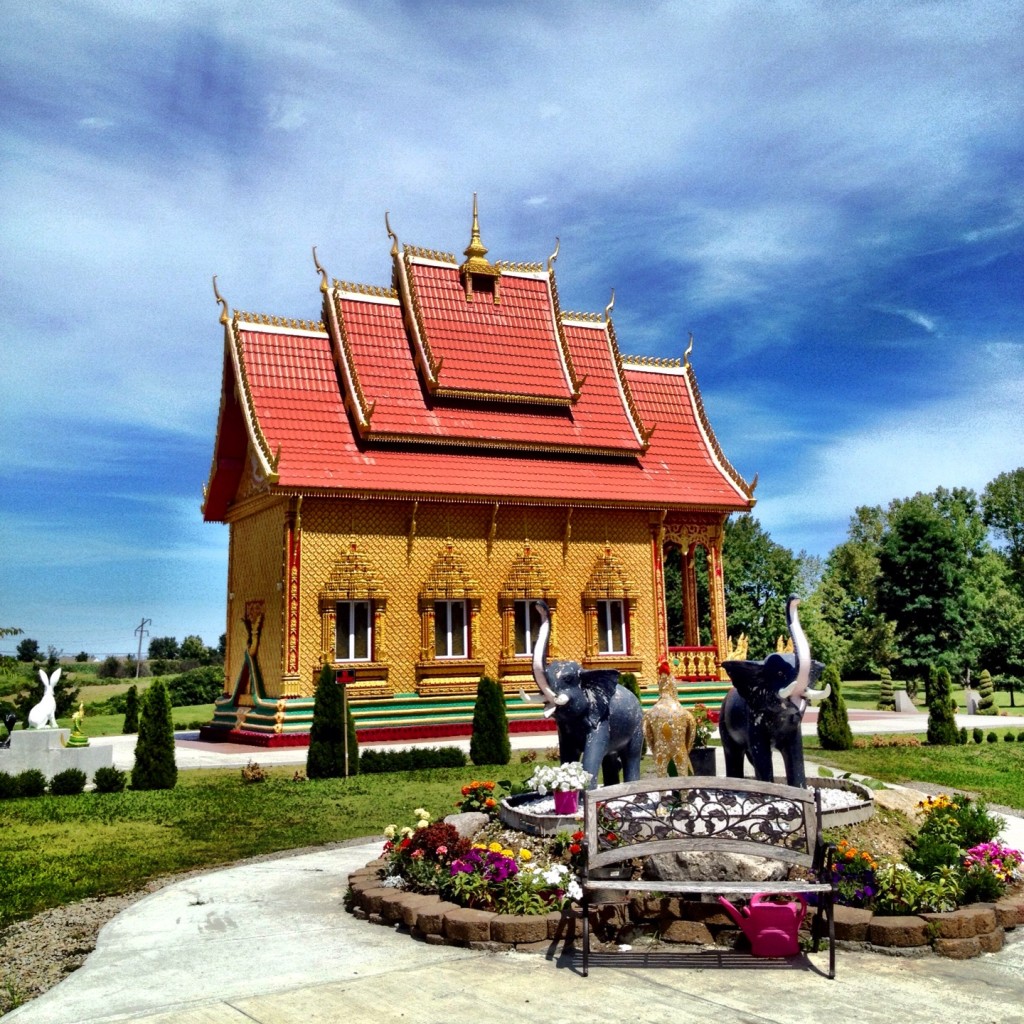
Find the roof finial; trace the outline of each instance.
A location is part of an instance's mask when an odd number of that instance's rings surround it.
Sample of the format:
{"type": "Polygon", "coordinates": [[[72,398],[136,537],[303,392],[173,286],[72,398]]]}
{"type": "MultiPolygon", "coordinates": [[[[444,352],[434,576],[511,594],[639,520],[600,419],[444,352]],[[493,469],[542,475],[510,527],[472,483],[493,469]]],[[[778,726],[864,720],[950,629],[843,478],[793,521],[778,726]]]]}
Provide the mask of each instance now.
{"type": "Polygon", "coordinates": [[[549,257],[547,263],[547,268],[549,273],[553,270],[554,264],[559,253],[560,245],[560,239],[556,235],[556,245],[553,252],[549,257]]]}
{"type": "Polygon", "coordinates": [[[392,247],[390,253],[392,257],[397,256],[399,251],[399,243],[397,235],[392,229],[389,222],[389,211],[385,211],[385,222],[387,233],[392,239],[392,247]]]}
{"type": "Polygon", "coordinates": [[[687,349],[685,350],[683,359],[684,367],[690,367],[689,357],[692,352],[694,345],[694,336],[691,330],[689,333],[689,343],[687,349]]]}
{"type": "Polygon", "coordinates": [[[487,248],[483,245],[480,235],[478,216],[477,193],[473,193],[473,217],[471,239],[463,254],[468,257],[460,269],[472,273],[486,273],[491,275],[495,273],[491,264],[486,258],[487,248]]]}
{"type": "Polygon", "coordinates": [[[317,248],[314,244],[312,248],[313,261],[317,271],[321,276],[320,291],[325,295],[329,289],[327,274],[319,262],[317,255],[317,248]]]}
{"type": "Polygon", "coordinates": [[[611,298],[604,311],[605,319],[610,320],[610,315],[615,303],[615,290],[613,286],[611,290],[611,298]]]}
{"type": "Polygon", "coordinates": [[[222,307],[222,311],[219,320],[222,325],[227,325],[229,321],[228,308],[226,300],[220,294],[217,285],[217,276],[213,274],[213,288],[216,300],[222,307]]]}

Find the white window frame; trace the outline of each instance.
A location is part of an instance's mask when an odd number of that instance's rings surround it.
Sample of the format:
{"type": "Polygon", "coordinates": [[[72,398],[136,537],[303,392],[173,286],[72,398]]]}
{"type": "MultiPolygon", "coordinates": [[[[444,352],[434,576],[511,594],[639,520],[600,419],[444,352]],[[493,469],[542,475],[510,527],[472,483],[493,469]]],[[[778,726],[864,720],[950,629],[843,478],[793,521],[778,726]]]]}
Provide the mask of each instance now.
{"type": "Polygon", "coordinates": [[[434,601],[435,629],[435,658],[448,660],[457,659],[467,659],[469,655],[469,613],[468,604],[465,599],[447,600],[434,601]],[[462,639],[462,653],[453,653],[454,645],[453,641],[460,631],[456,628],[453,632],[452,623],[452,613],[455,606],[461,607],[462,619],[461,633],[462,639]],[[445,641],[443,650],[439,642],[443,637],[445,641]]]}
{"type": "Polygon", "coordinates": [[[534,600],[514,600],[513,621],[513,651],[515,657],[533,657],[536,636],[532,628],[535,617],[539,620],[539,613],[535,614],[533,610],[534,600]],[[517,624],[521,614],[524,620],[524,629],[525,651],[518,651],[515,646],[518,640],[518,631],[517,624]]]}
{"type": "Polygon", "coordinates": [[[370,662],[373,657],[373,603],[368,600],[352,600],[336,602],[336,616],[335,661],[340,662],[370,662]],[[358,605],[365,608],[366,621],[365,630],[366,655],[355,655],[358,636],[356,629],[356,611],[358,605]]]}
{"type": "Polygon", "coordinates": [[[598,653],[602,655],[623,655],[628,654],[629,643],[628,612],[625,600],[619,599],[601,599],[596,602],[596,606],[598,622],[598,653]],[[621,647],[616,648],[614,638],[614,622],[612,611],[617,605],[621,636],[621,647]]]}

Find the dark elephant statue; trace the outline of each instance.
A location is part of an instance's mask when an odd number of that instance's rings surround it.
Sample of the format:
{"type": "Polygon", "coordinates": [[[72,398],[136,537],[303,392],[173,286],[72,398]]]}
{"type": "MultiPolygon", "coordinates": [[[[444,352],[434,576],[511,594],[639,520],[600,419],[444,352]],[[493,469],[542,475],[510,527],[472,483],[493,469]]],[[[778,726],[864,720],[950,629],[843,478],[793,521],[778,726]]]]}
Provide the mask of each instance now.
{"type": "Polygon", "coordinates": [[[719,726],[728,777],[743,778],[745,756],[749,759],[759,781],[775,782],[771,755],[773,747],[781,753],[785,766],[787,784],[802,788],[806,786],[801,729],[802,718],[808,702],[822,700],[830,694],[830,687],[818,691],[813,687],[824,668],[822,663],[811,660],[809,646],[800,624],[797,612],[799,598],[790,596],[787,606],[787,621],[793,641],[794,654],[773,654],[763,661],[725,661],[723,665],[733,684],[722,703],[719,726]]]}
{"type": "MultiPolygon", "coordinates": [[[[616,784],[622,778],[626,782],[638,780],[644,739],[641,705],[636,696],[618,682],[619,672],[614,669],[585,670],[578,662],[559,660],[547,662],[547,649],[550,632],[549,606],[543,601],[535,601],[541,620],[533,655],[533,675],[545,703],[544,717],[554,716],[558,728],[560,760],[564,762],[581,761],[584,769],[593,777],[589,788],[596,786],[599,768],[605,785],[616,784]]],[[[520,691],[523,700],[538,699],[520,691]]]]}

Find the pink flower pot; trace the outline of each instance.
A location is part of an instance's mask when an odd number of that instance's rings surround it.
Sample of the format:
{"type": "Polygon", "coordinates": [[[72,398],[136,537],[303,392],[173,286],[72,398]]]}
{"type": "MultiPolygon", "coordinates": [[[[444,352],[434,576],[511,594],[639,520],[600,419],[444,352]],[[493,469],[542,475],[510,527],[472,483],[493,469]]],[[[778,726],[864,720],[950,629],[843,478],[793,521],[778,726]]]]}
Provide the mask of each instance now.
{"type": "Polygon", "coordinates": [[[556,791],[553,792],[555,813],[559,815],[573,815],[577,813],[579,805],[579,791],[575,790],[567,791],[556,791]]]}

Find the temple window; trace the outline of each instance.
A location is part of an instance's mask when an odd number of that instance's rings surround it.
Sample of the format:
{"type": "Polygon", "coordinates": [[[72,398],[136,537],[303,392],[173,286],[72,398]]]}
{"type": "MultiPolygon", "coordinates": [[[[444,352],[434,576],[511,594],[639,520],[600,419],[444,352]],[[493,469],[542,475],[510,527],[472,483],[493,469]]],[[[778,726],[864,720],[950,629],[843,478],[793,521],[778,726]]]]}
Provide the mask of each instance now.
{"type": "Polygon", "coordinates": [[[371,661],[373,649],[372,609],[370,601],[358,600],[356,601],[339,601],[336,605],[336,628],[335,661],[371,661]]]}
{"type": "Polygon", "coordinates": [[[596,601],[597,620],[597,645],[599,654],[628,654],[628,641],[623,600],[615,599],[613,600],[600,600],[596,601]]]}
{"type": "Polygon", "coordinates": [[[442,600],[434,603],[435,658],[468,658],[468,619],[465,600],[442,600]]]}
{"type": "Polygon", "coordinates": [[[534,602],[525,600],[515,600],[514,605],[514,652],[516,657],[532,656],[541,621],[539,612],[534,602]]]}

